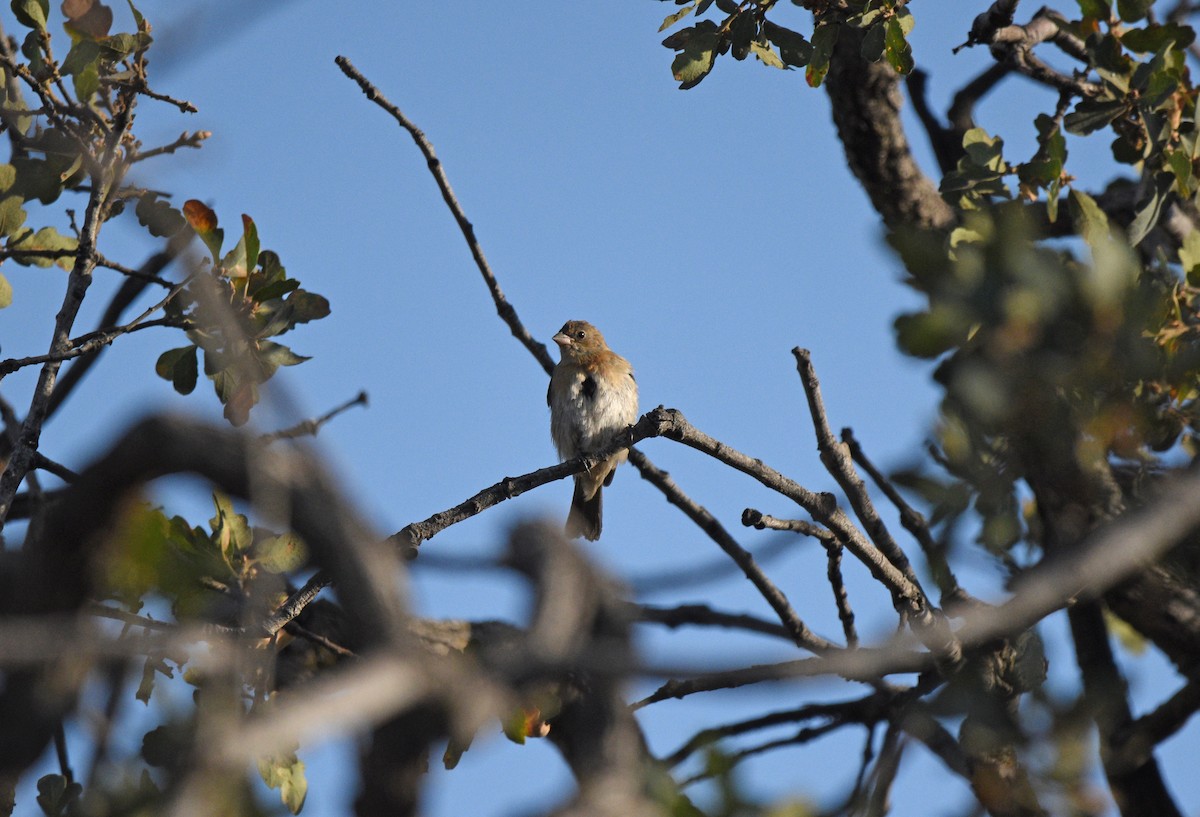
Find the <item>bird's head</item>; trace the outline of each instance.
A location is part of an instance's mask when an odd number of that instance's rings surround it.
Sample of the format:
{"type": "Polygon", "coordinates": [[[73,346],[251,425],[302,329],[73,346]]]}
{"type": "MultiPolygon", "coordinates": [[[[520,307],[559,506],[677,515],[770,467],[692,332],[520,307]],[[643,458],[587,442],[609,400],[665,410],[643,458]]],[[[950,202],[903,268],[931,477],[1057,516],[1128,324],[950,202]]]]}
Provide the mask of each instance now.
{"type": "Polygon", "coordinates": [[[553,336],[553,340],[560,348],[563,359],[579,361],[608,349],[607,345],[603,336],[596,328],[586,321],[573,320],[565,323],[558,333],[553,336]]]}

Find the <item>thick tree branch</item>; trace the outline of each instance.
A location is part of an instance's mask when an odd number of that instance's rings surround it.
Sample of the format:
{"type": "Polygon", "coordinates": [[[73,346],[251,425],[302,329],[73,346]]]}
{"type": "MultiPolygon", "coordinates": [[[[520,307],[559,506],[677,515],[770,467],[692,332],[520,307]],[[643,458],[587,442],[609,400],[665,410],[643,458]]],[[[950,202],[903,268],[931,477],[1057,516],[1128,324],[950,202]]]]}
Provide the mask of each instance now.
{"type": "Polygon", "coordinates": [[[1117,736],[1132,724],[1127,685],[1115,663],[1101,609],[1097,602],[1091,601],[1070,607],[1068,614],[1084,689],[1084,700],[1097,727],[1100,743],[1100,754],[1113,798],[1124,817],[1182,817],[1180,812],[1164,783],[1156,761],[1150,753],[1145,753],[1137,764],[1117,766],[1112,762],[1118,750],[1117,736]]]}
{"type": "Polygon", "coordinates": [[[910,225],[926,229],[944,229],[953,225],[956,219],[952,209],[941,197],[936,186],[919,168],[906,137],[900,115],[901,101],[897,74],[886,61],[871,63],[861,57],[863,32],[844,26],[840,30],[825,84],[831,103],[833,119],[850,168],[887,226],[910,225]]]}

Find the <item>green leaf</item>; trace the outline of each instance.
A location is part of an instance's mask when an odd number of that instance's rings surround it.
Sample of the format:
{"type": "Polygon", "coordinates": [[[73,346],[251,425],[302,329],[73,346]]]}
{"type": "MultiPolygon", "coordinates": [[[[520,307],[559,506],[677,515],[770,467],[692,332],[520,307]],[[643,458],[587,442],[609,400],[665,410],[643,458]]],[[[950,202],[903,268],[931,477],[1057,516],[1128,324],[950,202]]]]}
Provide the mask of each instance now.
{"type": "Polygon", "coordinates": [[[1127,22],[1135,22],[1144,18],[1150,8],[1153,4],[1154,0],[1117,0],[1117,5],[1118,13],[1122,21],[1127,22]]]}
{"type": "Polygon", "coordinates": [[[3,114],[4,121],[19,133],[24,134],[28,131],[33,121],[31,116],[19,114],[18,111],[28,111],[28,106],[25,102],[20,87],[15,85],[9,87],[7,83],[0,83],[0,104],[11,112],[3,114]]]}
{"type": "Polygon", "coordinates": [[[813,34],[812,43],[812,50],[806,71],[806,82],[811,87],[820,87],[827,73],[833,49],[838,37],[839,29],[836,24],[824,22],[817,26],[813,34]]]}
{"type": "Polygon", "coordinates": [[[1072,189],[1069,195],[1069,204],[1076,231],[1083,237],[1088,244],[1094,247],[1110,239],[1110,228],[1107,216],[1091,196],[1078,190],[1072,189]]]}
{"type": "Polygon", "coordinates": [[[245,278],[249,273],[244,237],[239,237],[237,243],[220,261],[219,268],[221,273],[231,278],[245,278]]]}
{"type": "Polygon", "coordinates": [[[735,16],[728,26],[727,40],[731,47],[731,55],[737,60],[743,60],[749,55],[752,41],[757,37],[758,25],[753,9],[746,9],[735,16]]]}
{"type": "Polygon", "coordinates": [[[72,76],[77,98],[82,102],[88,102],[99,88],[99,65],[101,49],[97,43],[90,39],[78,39],[68,53],[61,66],[61,73],[72,76]]]}
{"type": "Polygon", "coordinates": [[[21,52],[29,62],[28,66],[35,78],[43,79],[47,77],[48,73],[44,55],[41,46],[40,30],[29,31],[21,44],[21,52]]]}
{"type": "Polygon", "coordinates": [[[666,17],[657,31],[661,32],[671,27],[690,14],[693,11],[694,5],[688,5],[680,10],[666,17]]]}
{"type": "Polygon", "coordinates": [[[286,533],[279,536],[267,538],[255,544],[256,558],[263,569],[270,573],[277,574],[293,571],[304,565],[307,560],[307,550],[300,538],[293,533],[286,533]]]}
{"type": "Polygon", "coordinates": [[[151,235],[158,237],[169,237],[174,235],[185,226],[186,222],[183,215],[166,201],[159,199],[154,193],[147,193],[139,198],[135,208],[135,212],[138,222],[143,226],[147,228],[151,235]]]}
{"type": "Polygon", "coordinates": [[[216,514],[209,522],[212,529],[214,542],[227,559],[232,555],[246,552],[252,546],[253,534],[246,516],[236,512],[229,497],[214,491],[213,498],[216,514]]]}
{"type": "Polygon", "coordinates": [[[935,358],[956,347],[965,340],[966,334],[961,317],[957,310],[941,306],[936,306],[929,312],[900,315],[895,321],[898,345],[908,355],[924,358],[935,358]]]}
{"type": "Polygon", "coordinates": [[[300,282],[294,279],[285,279],[283,280],[274,282],[256,289],[253,287],[248,288],[248,294],[256,301],[262,303],[281,297],[289,292],[299,288],[300,282]]]}
{"type": "Polygon", "coordinates": [[[700,31],[698,25],[684,44],[683,49],[673,60],[671,68],[674,79],[680,82],[680,89],[685,90],[694,87],[706,77],[714,65],[719,39],[715,29],[700,31]]]}
{"type": "Polygon", "coordinates": [[[1064,126],[1068,132],[1080,135],[1086,135],[1101,129],[1125,113],[1129,107],[1127,102],[1116,100],[1093,99],[1089,98],[1080,101],[1076,106],[1075,110],[1064,117],[1064,126]]]}
{"type": "Polygon", "coordinates": [[[900,74],[907,75],[913,70],[914,64],[911,47],[907,41],[901,20],[896,16],[888,20],[885,41],[885,55],[890,65],[900,74]]]}
{"type": "Polygon", "coordinates": [[[302,808],[306,797],[307,789],[304,763],[300,761],[294,751],[282,753],[263,758],[258,761],[258,769],[265,784],[271,788],[279,789],[282,802],[292,814],[298,814],[302,808]]]}
{"type": "MultiPolygon", "coordinates": [[[[61,250],[74,252],[78,246],[78,240],[72,236],[64,236],[52,227],[44,227],[35,232],[27,230],[9,241],[9,249],[32,250],[52,252],[61,250]]],[[[73,256],[65,255],[57,258],[37,256],[23,257],[18,256],[13,259],[19,264],[36,266],[46,268],[56,264],[64,269],[70,270],[74,262],[73,256]]]]}
{"type": "Polygon", "coordinates": [[[145,734],[142,741],[141,754],[147,764],[158,767],[169,767],[178,762],[179,758],[184,755],[192,741],[194,728],[191,724],[175,722],[159,726],[145,734]]]}
{"type": "Polygon", "coordinates": [[[136,27],[138,31],[142,31],[146,29],[146,23],[144,17],[134,5],[131,0],[127,0],[131,12],[135,22],[136,27]]]}
{"type": "Polygon", "coordinates": [[[786,69],[786,65],[783,61],[768,44],[763,43],[756,40],[751,43],[751,50],[759,61],[770,67],[781,69],[786,69]]]}
{"type": "Polygon", "coordinates": [[[145,660],[141,678],[138,688],[135,694],[135,698],[148,706],[153,690],[156,672],[155,669],[157,663],[161,660],[153,657],[149,657],[145,660]]]}
{"type": "Polygon", "coordinates": [[[27,214],[23,207],[23,198],[18,195],[10,195],[0,200],[0,236],[10,236],[17,232],[24,224],[27,214]]]}
{"type": "Polygon", "coordinates": [[[806,66],[811,58],[812,46],[801,34],[777,25],[764,19],[763,31],[767,38],[779,48],[781,59],[788,65],[798,67],[806,66]]]}
{"type": "Polygon", "coordinates": [[[887,31],[887,26],[885,22],[881,22],[870,27],[864,35],[860,53],[863,59],[869,62],[878,62],[883,56],[887,31]]]}
{"type": "Polygon", "coordinates": [[[295,354],[289,347],[270,341],[261,341],[256,355],[264,374],[264,380],[270,378],[279,367],[296,365],[312,358],[295,354]]]}
{"type": "Polygon", "coordinates": [[[1121,43],[1134,52],[1145,54],[1160,52],[1169,43],[1180,49],[1185,48],[1195,40],[1195,31],[1189,26],[1184,26],[1173,22],[1162,25],[1152,24],[1142,28],[1132,28],[1120,34],[1121,43]]]}
{"type": "Polygon", "coordinates": [[[1111,17],[1111,0],[1076,0],[1084,17],[1090,17],[1097,20],[1106,21],[1111,17]]]}
{"type": "Polygon", "coordinates": [[[1178,255],[1189,284],[1195,286],[1200,279],[1200,231],[1192,230],[1186,234],[1178,251],[1178,255]]]}
{"type": "Polygon", "coordinates": [[[103,49],[103,56],[110,61],[119,61],[135,53],[146,50],[153,41],[151,36],[143,31],[136,34],[120,33],[107,37],[99,41],[103,49]]]}
{"type": "Polygon", "coordinates": [[[11,0],[11,8],[18,21],[27,27],[37,30],[45,30],[49,11],[49,0],[11,0]]]}
{"type": "Polygon", "coordinates": [[[13,300],[13,291],[10,283],[4,275],[0,273],[0,310],[11,305],[13,300]]]}
{"type": "Polygon", "coordinates": [[[1117,136],[1111,144],[1111,149],[1114,159],[1118,162],[1131,165],[1141,161],[1144,157],[1144,143],[1138,144],[1127,135],[1117,136]]]}
{"type": "Polygon", "coordinates": [[[44,775],[37,782],[37,788],[39,793],[36,799],[39,806],[47,817],[58,817],[66,813],[73,801],[77,800],[82,792],[82,786],[76,782],[68,783],[66,777],[56,774],[44,775]]]}
{"type": "Polygon", "coordinates": [[[60,171],[53,162],[29,157],[14,157],[11,161],[17,169],[17,180],[12,192],[19,193],[27,201],[36,197],[42,204],[52,204],[61,194],[64,188],[60,171]]]}
{"type": "Polygon", "coordinates": [[[244,243],[248,270],[253,270],[256,266],[258,262],[260,251],[260,240],[255,222],[248,215],[242,214],[243,228],[243,241],[244,243]]]}
{"type": "Polygon", "coordinates": [[[174,387],[177,392],[184,395],[189,394],[194,390],[198,377],[197,347],[193,344],[187,346],[169,350],[161,354],[156,362],[155,367],[156,374],[164,379],[172,381],[174,387]]]}
{"type": "Polygon", "coordinates": [[[963,146],[966,160],[969,164],[995,172],[1002,172],[1006,170],[1006,164],[1003,158],[1003,141],[999,136],[991,137],[983,128],[972,128],[963,135],[963,146]]]}
{"type": "Polygon", "coordinates": [[[100,55],[100,46],[94,41],[83,39],[76,41],[61,64],[60,68],[61,74],[74,75],[97,62],[100,55]]]}
{"type": "Polygon", "coordinates": [[[1128,229],[1128,239],[1131,246],[1137,246],[1154,227],[1158,224],[1162,211],[1175,178],[1171,174],[1159,172],[1154,175],[1153,185],[1144,198],[1135,208],[1135,217],[1128,229]]]}
{"type": "Polygon", "coordinates": [[[1190,183],[1193,177],[1191,156],[1184,150],[1170,150],[1164,154],[1167,166],[1176,178],[1176,192],[1185,198],[1190,197],[1190,183]]]}
{"type": "Polygon", "coordinates": [[[285,302],[294,308],[293,323],[305,323],[323,318],[329,315],[331,311],[328,300],[322,296],[299,289],[289,296],[285,302]]]}
{"type": "Polygon", "coordinates": [[[82,102],[87,103],[99,89],[100,85],[98,66],[93,64],[86,67],[73,77],[73,85],[78,99],[82,102]]]}

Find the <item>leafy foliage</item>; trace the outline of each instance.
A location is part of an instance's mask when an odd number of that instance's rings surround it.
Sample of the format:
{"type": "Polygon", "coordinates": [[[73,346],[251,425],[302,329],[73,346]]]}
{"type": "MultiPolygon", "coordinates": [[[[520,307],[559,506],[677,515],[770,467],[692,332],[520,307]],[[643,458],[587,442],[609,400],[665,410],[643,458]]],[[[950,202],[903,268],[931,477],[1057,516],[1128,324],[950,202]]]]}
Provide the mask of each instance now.
{"type": "Polygon", "coordinates": [[[915,19],[904,2],[896,0],[855,0],[847,4],[848,12],[839,15],[828,9],[815,9],[817,19],[810,40],[793,28],[783,26],[767,17],[776,5],[776,0],[754,0],[744,3],[719,0],[690,4],[665,18],[659,31],[671,28],[693,13],[696,19],[713,7],[719,12],[716,18],[701,20],[668,36],[662,44],[678,53],[671,64],[672,75],[684,90],[694,87],[711,72],[718,57],[727,53],[740,62],[752,52],[763,65],[779,69],[806,68],[806,80],[813,88],[821,85],[827,72],[840,27],[846,26],[864,31],[862,56],[872,62],[884,60],[900,74],[909,74],[914,66],[912,51],[907,39],[913,28],[915,19]]]}
{"type": "MultiPolygon", "coordinates": [[[[270,340],[302,324],[325,317],[331,312],[326,298],[301,289],[298,280],[289,278],[276,253],[261,250],[257,229],[251,218],[243,215],[243,233],[235,247],[222,257],[224,231],[219,227],[215,212],[197,200],[189,200],[184,207],[184,217],[211,252],[211,274],[195,277],[182,294],[168,305],[168,314],[189,326],[186,333],[191,344],[163,352],[155,366],[157,375],[172,382],[178,392],[186,395],[194,389],[198,375],[197,350],[204,351],[204,373],[213,383],[217,396],[225,407],[225,417],[236,426],[244,424],[258,399],[258,386],[271,378],[279,367],[296,365],[309,358],[295,354],[289,347],[270,340]]],[[[160,203],[147,204],[147,218],[164,216],[148,212],[160,203]]]]}

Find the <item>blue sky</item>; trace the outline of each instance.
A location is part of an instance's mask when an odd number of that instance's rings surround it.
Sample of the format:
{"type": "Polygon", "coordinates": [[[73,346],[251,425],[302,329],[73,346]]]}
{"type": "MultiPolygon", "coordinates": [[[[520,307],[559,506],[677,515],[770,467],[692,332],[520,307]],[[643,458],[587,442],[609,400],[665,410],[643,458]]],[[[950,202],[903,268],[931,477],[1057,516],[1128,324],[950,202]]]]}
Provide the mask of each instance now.
{"type": "MultiPolygon", "coordinates": [[[[323,430],[317,442],[367,516],[384,535],[463,500],[487,484],[553,463],[543,372],[502,323],[419,154],[405,133],[335,68],[334,56],[345,55],[424,130],[434,145],[502,286],[529,329],[544,342],[567,318],[593,321],[636,369],[644,408],[673,405],[702,430],[820,491],[833,486],[821,467],[790,348],[811,348],[834,430],[849,425],[878,464],[895,468],[919,453],[937,409],[929,367],[896,352],[890,324],[898,313],[918,306],[867,202],[846,168],[824,93],[806,88],[802,74],[724,58],[695,90],[677,91],[657,26],[674,5],[636,0],[615,3],[359,3],[353,12],[292,0],[245,12],[241,3],[145,0],[138,6],[157,29],[150,84],[199,107],[193,116],[147,102],[137,123],[147,146],[199,128],[214,132],[204,149],[146,163],[139,182],[211,205],[227,227],[247,212],[293,276],[330,299],[333,315],[284,339],[313,360],[277,375],[254,419],[264,431],[321,413],[366,389],[371,407],[351,411],[323,430]]],[[[170,408],[219,419],[220,408],[206,382],[185,399],[152,374],[157,354],[183,342],[165,329],[120,339],[43,435],[44,454],[77,468],[138,414],[170,408]]],[[[429,815],[527,812],[570,790],[566,769],[545,742],[513,747],[497,731],[479,740],[454,772],[432,772],[429,815]]],[[[627,467],[606,492],[604,538],[587,549],[604,567],[628,579],[718,558],[718,548],[627,467]]],[[[772,535],[740,528],[743,507],[788,517],[797,511],[750,480],[672,442],[654,440],[641,448],[753,551],[774,542],[772,535]]],[[[656,752],[672,749],[701,726],[862,691],[809,682],[656,705],[641,714],[656,752]]],[[[852,777],[862,734],[852,733],[748,763],[744,778],[764,796],[838,797],[852,777]]],[[[951,56],[983,4],[915,4],[914,57],[931,71],[935,108],[991,58],[972,49],[951,56]]],[[[413,604],[422,615],[521,620],[526,597],[503,573],[462,575],[417,568],[413,604]]],[[[44,353],[65,278],[57,271],[5,266],[17,300],[0,318],[4,357],[44,353]]],[[[442,533],[423,547],[431,555],[495,555],[514,521],[532,514],[565,515],[571,486],[552,484],[442,533]]],[[[833,638],[840,633],[817,543],[798,540],[768,567],[810,627],[833,638]]],[[[661,660],[689,663],[714,651],[722,664],[792,657],[789,650],[762,638],[647,630],[640,644],[661,660]]],[[[970,793],[918,746],[909,751],[894,800],[898,816],[956,813],[970,793]],[[935,803],[916,794],[934,778],[943,786],[935,803]]],[[[981,119],[1019,158],[1033,153],[1033,113],[1053,110],[1055,96],[1013,79],[988,102],[981,119]]],[[[309,815],[339,814],[355,780],[347,774],[345,740],[302,751],[310,766],[309,815]]],[[[653,603],[701,602],[770,616],[748,583],[733,576],[720,584],[657,594],[653,603]]],[[[886,596],[864,571],[846,562],[847,581],[864,633],[883,638],[894,625],[886,596]]],[[[1200,809],[1200,782],[1183,773],[1200,740],[1194,725],[1169,742],[1162,758],[1185,812],[1200,809]]],[[[100,243],[106,255],[136,265],[153,250],[128,215],[107,226],[100,243]]],[[[1178,684],[1159,660],[1149,656],[1128,661],[1137,700],[1148,706],[1178,684]]],[[[986,559],[966,554],[968,587],[986,596],[1000,592],[999,577],[986,559]]],[[[77,328],[89,331],[119,279],[100,272],[77,328]]],[[[196,486],[181,482],[171,493],[198,523],[211,514],[196,486]]],[[[20,409],[27,405],[33,374],[8,377],[1,392],[20,409]]],[[[1052,681],[1063,690],[1074,681],[1070,650],[1053,656],[1052,681]]],[[[807,14],[781,3],[778,18],[807,31],[807,14]]],[[[1073,156],[1102,157],[1106,147],[1070,140],[1073,156]]],[[[933,165],[914,125],[911,132],[928,167],[933,165]]],[[[1061,642],[1062,622],[1050,622],[1048,636],[1061,642]]]]}

